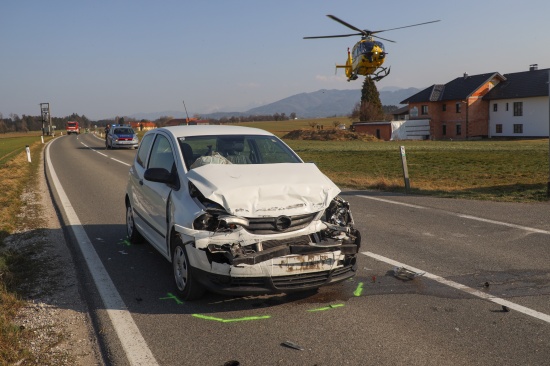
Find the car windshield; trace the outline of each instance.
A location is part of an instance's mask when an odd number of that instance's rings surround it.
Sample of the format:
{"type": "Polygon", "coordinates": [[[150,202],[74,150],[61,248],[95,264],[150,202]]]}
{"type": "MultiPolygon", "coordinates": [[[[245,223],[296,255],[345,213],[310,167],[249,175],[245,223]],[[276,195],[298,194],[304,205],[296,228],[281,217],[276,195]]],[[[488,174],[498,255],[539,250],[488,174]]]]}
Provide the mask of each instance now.
{"type": "Polygon", "coordinates": [[[179,138],[179,144],[188,170],[202,165],[215,163],[222,164],[266,164],[289,163],[301,163],[300,158],[280,140],[276,136],[256,135],[209,135],[207,136],[192,136],[179,138]]]}
{"type": "Polygon", "coordinates": [[[116,128],[113,133],[118,135],[119,134],[134,134],[134,131],[130,128],[116,128]]]}

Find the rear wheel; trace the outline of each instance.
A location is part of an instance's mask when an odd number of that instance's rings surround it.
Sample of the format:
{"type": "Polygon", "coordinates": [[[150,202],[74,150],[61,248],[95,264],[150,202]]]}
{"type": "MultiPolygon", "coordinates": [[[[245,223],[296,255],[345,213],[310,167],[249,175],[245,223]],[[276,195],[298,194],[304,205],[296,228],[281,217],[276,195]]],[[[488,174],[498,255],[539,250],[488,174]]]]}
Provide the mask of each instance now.
{"type": "Polygon", "coordinates": [[[179,238],[175,238],[175,244],[172,253],[172,262],[177,294],[182,300],[196,300],[203,296],[205,289],[193,276],[185,247],[179,238]]]}
{"type": "Polygon", "coordinates": [[[129,202],[127,202],[126,207],[126,220],[127,236],[130,243],[135,244],[142,243],[143,239],[142,235],[138,232],[136,227],[133,215],[133,209],[129,202]]]}

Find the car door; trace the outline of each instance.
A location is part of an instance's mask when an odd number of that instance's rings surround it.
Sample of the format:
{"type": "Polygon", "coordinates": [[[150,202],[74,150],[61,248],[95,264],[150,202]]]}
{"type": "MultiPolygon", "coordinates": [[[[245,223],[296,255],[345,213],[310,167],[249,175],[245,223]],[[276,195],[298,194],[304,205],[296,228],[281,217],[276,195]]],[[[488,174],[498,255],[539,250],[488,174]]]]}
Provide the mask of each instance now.
{"type": "MultiPolygon", "coordinates": [[[[168,233],[169,207],[170,197],[173,188],[164,183],[154,182],[143,179],[141,187],[143,203],[143,208],[146,212],[149,221],[148,224],[151,229],[151,235],[152,243],[162,254],[169,255],[166,243],[168,233]]],[[[147,168],[163,168],[170,172],[175,171],[174,147],[170,139],[163,134],[157,134],[150,151],[147,168]]]]}
{"type": "Polygon", "coordinates": [[[127,191],[134,213],[134,221],[139,231],[148,241],[152,242],[154,237],[152,234],[152,228],[149,223],[152,221],[149,214],[149,211],[145,203],[143,188],[144,173],[147,168],[149,155],[150,150],[155,138],[155,134],[151,133],[144,136],[141,144],[133,164],[130,169],[127,191]]]}

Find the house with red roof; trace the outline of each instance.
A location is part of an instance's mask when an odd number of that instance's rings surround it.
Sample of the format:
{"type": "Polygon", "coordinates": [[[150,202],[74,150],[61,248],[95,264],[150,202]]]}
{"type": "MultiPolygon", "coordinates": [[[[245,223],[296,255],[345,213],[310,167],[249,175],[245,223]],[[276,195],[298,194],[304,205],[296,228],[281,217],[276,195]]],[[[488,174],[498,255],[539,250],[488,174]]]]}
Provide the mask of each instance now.
{"type": "Polygon", "coordinates": [[[467,73],[444,84],[435,84],[402,101],[401,104],[409,104],[409,119],[418,119],[429,120],[431,139],[464,139],[494,137],[544,137],[549,135],[549,118],[550,114],[549,91],[549,79],[550,69],[539,70],[535,65],[531,65],[529,71],[507,74],[495,72],[469,76],[467,73]]]}

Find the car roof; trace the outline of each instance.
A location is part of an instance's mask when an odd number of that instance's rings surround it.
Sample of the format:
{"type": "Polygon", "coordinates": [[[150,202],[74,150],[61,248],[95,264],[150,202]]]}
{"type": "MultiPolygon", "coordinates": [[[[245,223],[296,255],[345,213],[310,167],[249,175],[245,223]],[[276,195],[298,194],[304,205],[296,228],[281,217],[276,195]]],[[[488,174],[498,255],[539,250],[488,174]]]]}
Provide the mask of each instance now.
{"type": "MultiPolygon", "coordinates": [[[[185,126],[164,127],[156,130],[159,131],[165,131],[172,135],[176,138],[190,136],[219,135],[262,135],[273,136],[273,134],[267,131],[261,129],[248,127],[220,125],[191,125],[185,126]]],[[[156,131],[153,130],[149,132],[156,131]]]]}

